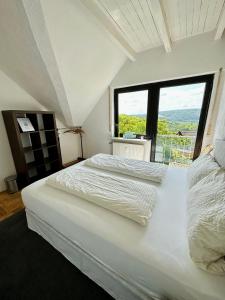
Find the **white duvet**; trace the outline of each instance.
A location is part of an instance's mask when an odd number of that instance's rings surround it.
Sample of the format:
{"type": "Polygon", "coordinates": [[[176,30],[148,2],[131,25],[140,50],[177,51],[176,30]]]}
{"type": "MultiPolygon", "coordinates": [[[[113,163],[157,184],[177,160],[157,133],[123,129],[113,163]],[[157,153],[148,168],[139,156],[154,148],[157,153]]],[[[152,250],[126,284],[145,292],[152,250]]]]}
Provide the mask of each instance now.
{"type": "Polygon", "coordinates": [[[167,166],[159,163],[147,162],[145,161],[129,159],[113,155],[103,154],[97,154],[86,160],[84,164],[88,166],[96,168],[123,174],[131,176],[160,183],[165,176],[167,170],[167,166]]]}
{"type": "Polygon", "coordinates": [[[156,199],[156,188],[148,184],[104,173],[90,168],[73,166],[57,173],[49,177],[46,181],[47,184],[53,187],[67,192],[94,203],[118,214],[133,220],[142,225],[146,225],[152,214],[152,212],[156,199]]]}

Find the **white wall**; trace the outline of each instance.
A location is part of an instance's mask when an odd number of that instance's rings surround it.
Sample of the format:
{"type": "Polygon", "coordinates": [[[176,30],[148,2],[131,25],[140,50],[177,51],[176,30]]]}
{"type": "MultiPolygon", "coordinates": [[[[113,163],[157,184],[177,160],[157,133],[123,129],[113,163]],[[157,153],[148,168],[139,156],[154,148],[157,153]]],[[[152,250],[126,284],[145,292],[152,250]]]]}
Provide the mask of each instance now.
{"type": "Polygon", "coordinates": [[[155,81],[160,81],[170,79],[183,77],[217,71],[221,66],[225,66],[225,38],[218,41],[214,41],[212,32],[210,33],[184,40],[174,43],[173,48],[171,53],[165,53],[165,50],[161,47],[139,54],[136,61],[132,63],[128,62],[123,66],[114,79],[111,84],[112,87],[117,87],[138,84],[155,81]]]}
{"type": "MultiPolygon", "coordinates": [[[[172,52],[168,54],[163,48],[159,48],[144,52],[138,55],[136,62],[126,62],[111,83],[111,100],[113,103],[113,89],[117,87],[127,86],[149,82],[158,81],[195,75],[218,71],[220,67],[225,66],[225,39],[215,42],[213,39],[213,35],[211,33],[178,42],[174,44],[172,52]]],[[[105,95],[99,101],[95,108],[94,108],[85,122],[85,128],[87,137],[91,135],[91,138],[88,145],[88,153],[89,155],[101,152],[110,153],[111,149],[108,145],[108,140],[105,140],[109,133],[109,95],[105,95]],[[98,121],[100,117],[102,124],[102,128],[98,121]],[[93,137],[95,133],[96,138],[93,137]]]]}
{"type": "MultiPolygon", "coordinates": [[[[45,108],[40,104],[25,91],[19,87],[16,83],[9,78],[0,70],[0,111],[5,110],[45,110],[45,108]]],[[[0,192],[5,189],[4,178],[11,175],[16,173],[14,164],[9,143],[2,115],[0,112],[0,192]]],[[[75,159],[79,156],[79,141],[77,136],[65,135],[60,135],[60,140],[62,155],[63,162],[68,162],[75,159]]],[[[57,124],[59,128],[65,127],[66,126],[57,120],[57,124]]]]}
{"type": "Polygon", "coordinates": [[[85,132],[84,137],[84,156],[89,157],[97,153],[111,153],[111,134],[109,128],[109,89],[107,89],[99,101],[86,120],[83,125],[83,128],[85,132]]]}

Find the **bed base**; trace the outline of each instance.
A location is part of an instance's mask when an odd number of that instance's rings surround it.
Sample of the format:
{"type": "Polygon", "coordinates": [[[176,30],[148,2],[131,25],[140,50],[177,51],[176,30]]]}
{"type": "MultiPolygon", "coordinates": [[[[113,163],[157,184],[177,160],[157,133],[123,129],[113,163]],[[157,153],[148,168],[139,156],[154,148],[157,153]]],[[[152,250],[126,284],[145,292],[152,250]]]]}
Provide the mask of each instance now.
{"type": "Polygon", "coordinates": [[[96,283],[106,291],[114,298],[120,300],[166,300],[166,298],[162,296],[157,295],[144,288],[137,285],[137,284],[128,282],[108,266],[99,261],[96,257],[87,252],[70,240],[57,231],[52,227],[32,212],[26,209],[27,222],[29,228],[39,234],[83,273],[96,283]]]}

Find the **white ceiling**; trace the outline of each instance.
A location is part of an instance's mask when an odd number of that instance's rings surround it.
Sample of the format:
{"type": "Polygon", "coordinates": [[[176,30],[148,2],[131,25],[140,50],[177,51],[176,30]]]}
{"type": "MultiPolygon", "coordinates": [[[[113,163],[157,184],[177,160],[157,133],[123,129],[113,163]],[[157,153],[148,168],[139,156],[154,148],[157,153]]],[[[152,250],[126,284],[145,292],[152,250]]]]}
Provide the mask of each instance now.
{"type": "Polygon", "coordinates": [[[163,5],[168,23],[169,28],[172,40],[174,41],[189,37],[207,32],[212,31],[216,28],[224,4],[224,0],[163,0],[163,5]]]}
{"type": "MultiPolygon", "coordinates": [[[[113,24],[117,34],[122,36],[129,45],[136,53],[162,45],[164,45],[167,51],[170,51],[172,42],[200,34],[215,30],[222,26],[222,31],[219,37],[220,38],[224,29],[225,24],[224,17],[224,12],[225,0],[93,0],[95,5],[105,16],[113,24]]],[[[103,17],[101,20],[106,25],[103,17]]],[[[91,8],[93,12],[93,4],[91,8]]]]}
{"type": "Polygon", "coordinates": [[[136,52],[138,52],[149,48],[156,47],[162,44],[154,21],[149,0],[95,0],[99,5],[108,15],[115,23],[118,29],[124,37],[136,52]]]}

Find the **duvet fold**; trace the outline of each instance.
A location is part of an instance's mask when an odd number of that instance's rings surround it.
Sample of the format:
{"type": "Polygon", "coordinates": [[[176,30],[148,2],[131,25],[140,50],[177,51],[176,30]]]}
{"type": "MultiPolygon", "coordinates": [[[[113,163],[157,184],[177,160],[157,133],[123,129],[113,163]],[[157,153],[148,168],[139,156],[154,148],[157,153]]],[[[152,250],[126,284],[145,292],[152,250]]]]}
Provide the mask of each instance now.
{"type": "Polygon", "coordinates": [[[166,174],[167,168],[164,164],[159,163],[149,162],[139,160],[129,159],[114,155],[102,154],[97,154],[88,159],[83,163],[88,166],[108,171],[124,174],[130,176],[139,178],[152,181],[159,183],[162,181],[166,174]]]}
{"type": "Polygon", "coordinates": [[[57,173],[51,176],[46,180],[46,184],[74,195],[91,202],[102,207],[120,215],[130,219],[144,226],[146,225],[152,214],[157,195],[155,187],[145,183],[116,176],[81,166],[73,166],[57,173]]]}

